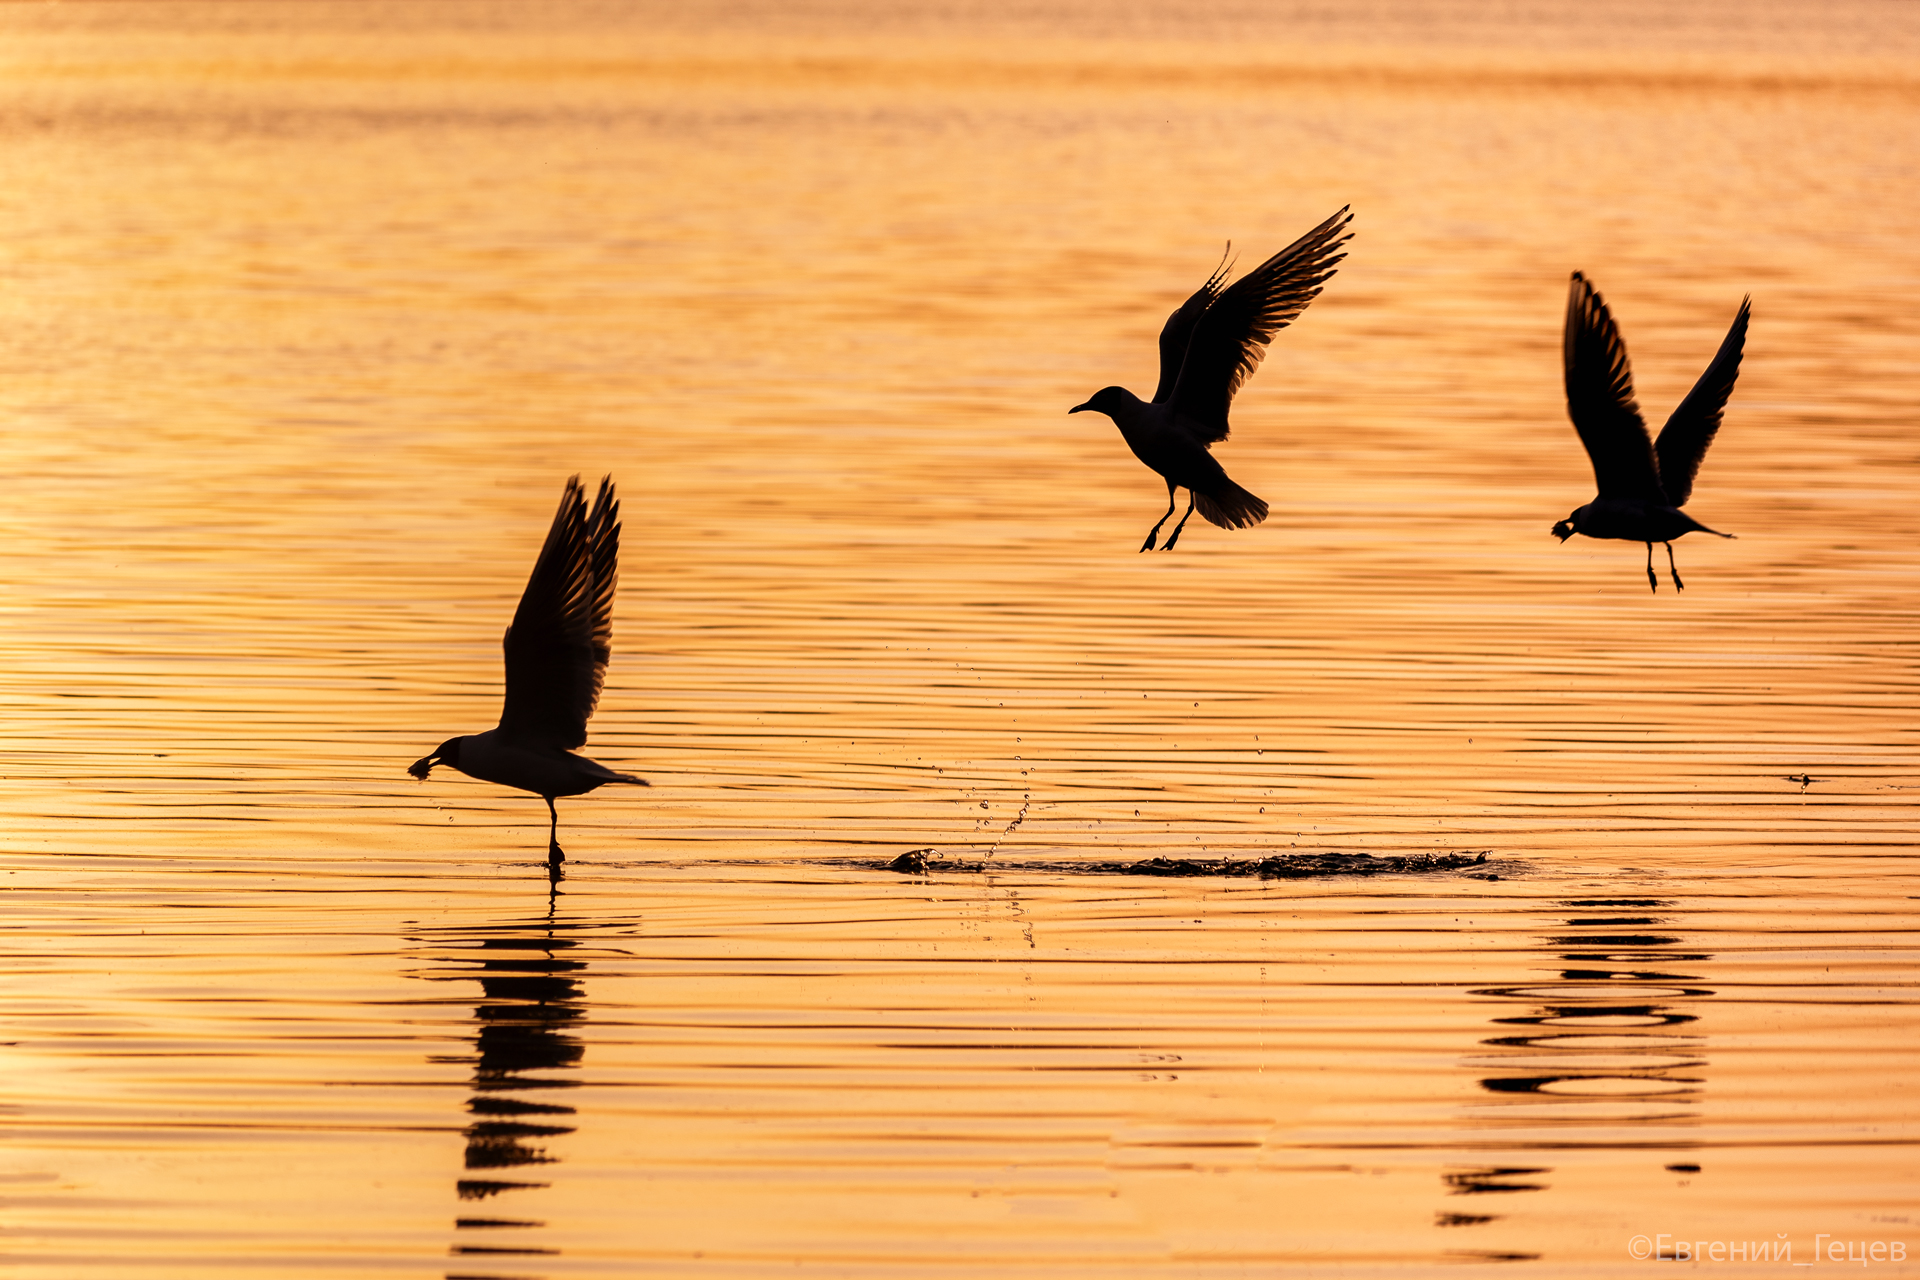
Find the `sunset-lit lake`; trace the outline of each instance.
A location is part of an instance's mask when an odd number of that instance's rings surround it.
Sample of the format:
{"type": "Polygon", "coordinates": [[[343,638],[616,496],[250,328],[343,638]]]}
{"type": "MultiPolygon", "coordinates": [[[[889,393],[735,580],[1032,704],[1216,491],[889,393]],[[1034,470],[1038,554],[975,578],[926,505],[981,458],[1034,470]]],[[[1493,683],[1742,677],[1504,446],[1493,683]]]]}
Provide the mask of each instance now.
{"type": "Polygon", "coordinates": [[[1676,1250],[1710,1274],[1786,1276],[1840,1242],[1869,1276],[1920,1273],[1920,712],[1920,6],[1900,0],[1201,5],[985,0],[919,16],[876,0],[675,4],[409,2],[0,4],[0,1269],[17,1278],[1113,1277],[1639,1275],[1676,1250]],[[652,782],[559,801],[567,877],[549,894],[540,799],[408,762],[499,717],[500,642],[568,475],[614,475],[626,519],[613,655],[587,754],[652,782]],[[1238,397],[1220,461],[1273,512],[1251,531],[1189,524],[1175,553],[1137,553],[1166,496],[1104,417],[1066,411],[1109,382],[1151,394],[1160,324],[1233,245],[1243,270],[1350,203],[1351,256],[1238,397]],[[1686,591],[1649,593],[1640,545],[1549,536],[1595,489],[1561,392],[1561,322],[1572,269],[1606,294],[1656,429],[1753,297],[1745,366],[1687,511],[1736,537],[1675,544],[1686,591]],[[1293,879],[1113,875],[1117,863],[1321,853],[1489,855],[1469,872],[1293,879]],[[886,871],[914,848],[987,870],[886,871]]]}

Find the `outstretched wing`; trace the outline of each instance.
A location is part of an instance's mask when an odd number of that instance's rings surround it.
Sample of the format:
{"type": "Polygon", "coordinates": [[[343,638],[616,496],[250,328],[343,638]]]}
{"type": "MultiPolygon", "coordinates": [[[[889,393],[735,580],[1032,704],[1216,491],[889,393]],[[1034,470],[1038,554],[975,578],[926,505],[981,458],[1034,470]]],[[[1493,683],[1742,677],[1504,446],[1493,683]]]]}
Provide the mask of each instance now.
{"type": "Polygon", "coordinates": [[[570,479],[551,528],[505,638],[506,696],[499,728],[515,736],[570,750],[586,743],[586,724],[596,707],[610,653],[612,604],[616,585],[619,530],[618,505],[610,477],[602,481],[590,514],[577,476],[570,479]]]}
{"type": "Polygon", "coordinates": [[[1599,497],[1665,501],[1653,448],[1634,396],[1631,371],[1626,349],[1601,295],[1577,270],[1571,280],[1564,338],[1565,384],[1569,414],[1592,462],[1599,497]]]}
{"type": "Polygon", "coordinates": [[[1160,361],[1160,379],[1153,397],[1154,404],[1164,402],[1173,394],[1194,330],[1201,316],[1221,294],[1230,265],[1228,259],[1232,249],[1229,241],[1220,265],[1204,284],[1170,315],[1159,337],[1160,361]]]}
{"type": "Polygon", "coordinates": [[[1655,445],[1661,482],[1671,504],[1678,508],[1687,502],[1702,458],[1720,426],[1725,405],[1737,380],[1750,313],[1750,298],[1746,298],[1712,362],[1663,427],[1655,445]]]}
{"type": "Polygon", "coordinates": [[[1208,444],[1227,438],[1228,412],[1234,395],[1258,367],[1273,336],[1302,313],[1346,255],[1340,249],[1351,237],[1349,208],[1344,208],[1220,293],[1195,323],[1177,381],[1169,397],[1180,416],[1197,429],[1195,437],[1208,444]]]}

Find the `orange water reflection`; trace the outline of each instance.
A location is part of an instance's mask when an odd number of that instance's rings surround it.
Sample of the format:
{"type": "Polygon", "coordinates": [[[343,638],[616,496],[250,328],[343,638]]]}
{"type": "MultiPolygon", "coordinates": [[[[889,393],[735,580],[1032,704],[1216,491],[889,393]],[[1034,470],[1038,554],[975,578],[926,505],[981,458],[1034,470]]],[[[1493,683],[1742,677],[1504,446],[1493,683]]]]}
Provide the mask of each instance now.
{"type": "Polygon", "coordinates": [[[1911,1205],[1915,514],[1915,14],[1903,5],[1634,8],[1623,1],[1424,21],[1420,6],[1207,13],[1069,4],[969,11],[330,4],[10,6],[0,14],[5,587],[0,645],[8,1180],[21,1276],[462,1272],[1078,1271],[1195,1275],[1294,1265],[1446,1272],[1459,1257],[1606,1269],[1634,1233],[1897,1232],[1911,1205]],[[612,472],[629,500],[614,655],[590,750],[656,785],[570,809],[570,877],[548,908],[539,801],[459,779],[423,789],[402,772],[440,725],[488,723],[499,705],[498,636],[563,477],[612,472]],[[1175,555],[1134,554],[1161,494],[1110,429],[1065,414],[1091,386],[1150,383],[1153,333],[1231,239],[1253,252],[1350,200],[1354,253],[1238,399],[1226,465],[1275,509],[1258,530],[1189,529],[1175,555]],[[1756,300],[1746,367],[1702,477],[1701,518],[1740,537],[1690,553],[1685,595],[1647,596],[1637,547],[1554,545],[1547,528],[1592,489],[1560,400],[1559,322],[1567,272],[1578,266],[1619,302],[1644,399],[1676,402],[1742,292],[1756,300]],[[1068,875],[1073,861],[1325,850],[1490,850],[1502,881],[1168,882],[1068,875]],[[872,868],[924,845],[994,872],[907,880],[872,868]],[[447,1181],[551,1184],[450,1199],[447,1181]]]}

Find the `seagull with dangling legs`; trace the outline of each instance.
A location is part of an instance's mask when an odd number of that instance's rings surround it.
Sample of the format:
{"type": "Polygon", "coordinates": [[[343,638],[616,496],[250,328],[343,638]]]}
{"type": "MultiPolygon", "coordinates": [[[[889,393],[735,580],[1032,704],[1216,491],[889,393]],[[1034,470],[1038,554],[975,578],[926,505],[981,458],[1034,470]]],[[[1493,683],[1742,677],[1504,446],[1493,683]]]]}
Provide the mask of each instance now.
{"type": "Polygon", "coordinates": [[[586,725],[597,704],[611,652],[611,616],[617,578],[619,510],[610,476],[602,481],[590,512],[578,476],[569,479],[560,506],[504,639],[506,690],[501,720],[495,729],[450,739],[408,768],[412,777],[425,780],[435,765],[448,765],[474,778],[535,793],[545,800],[550,813],[549,874],[557,882],[564,854],[557,840],[556,797],[581,795],[609,782],[647,785],[644,779],[612,770],[574,752],[587,741],[586,725]]]}
{"type": "Polygon", "coordinates": [[[1684,589],[1674,562],[1672,541],[1693,530],[1729,539],[1735,536],[1710,529],[1680,510],[1688,501],[1700,463],[1721,424],[1723,413],[1739,372],[1750,315],[1750,297],[1744,300],[1719,350],[1688,395],[1673,412],[1656,441],[1651,439],[1636,402],[1627,351],[1603,299],[1579,271],[1572,274],[1564,336],[1565,385],[1569,414],[1593,465],[1599,495],[1553,527],[1552,533],[1563,542],[1573,535],[1646,542],[1649,585],[1658,592],[1651,548],[1656,541],[1665,544],[1675,591],[1684,589]]]}
{"type": "Polygon", "coordinates": [[[1196,507],[1206,520],[1222,528],[1252,527],[1267,518],[1268,504],[1231,480],[1210,452],[1211,445],[1228,438],[1228,413],[1233,397],[1260,364],[1274,335],[1304,312],[1343,259],[1352,215],[1345,208],[1229,286],[1225,282],[1230,267],[1226,260],[1167,320],[1159,338],[1160,380],[1151,403],[1116,385],[1103,388],[1069,413],[1091,410],[1109,415],[1136,456],[1166,481],[1170,504],[1139,550],[1153,550],[1160,530],[1176,508],[1178,487],[1189,490],[1190,504],[1163,548],[1171,551],[1196,507]]]}

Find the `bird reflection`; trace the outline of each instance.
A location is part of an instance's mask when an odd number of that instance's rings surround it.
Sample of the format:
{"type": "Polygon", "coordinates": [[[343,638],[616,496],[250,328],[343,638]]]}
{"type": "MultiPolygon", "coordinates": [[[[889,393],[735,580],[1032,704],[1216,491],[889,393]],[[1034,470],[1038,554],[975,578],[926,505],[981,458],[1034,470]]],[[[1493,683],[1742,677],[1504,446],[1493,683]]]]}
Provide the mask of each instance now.
{"type": "MultiPolygon", "coordinates": [[[[550,1185],[527,1175],[537,1168],[558,1162],[546,1142],[575,1131],[575,1108],[555,1101],[539,1101],[527,1095],[578,1087],[579,1080],[564,1074],[580,1067],[585,1047],[575,1032],[585,1018],[584,961],[567,955],[579,946],[577,940],[555,936],[551,923],[535,934],[460,935],[452,971],[430,975],[437,981],[478,981],[482,993],[474,1009],[473,1053],[435,1059],[471,1065],[463,1175],[456,1181],[457,1198],[467,1206],[456,1220],[458,1235],[450,1253],[472,1264],[489,1257],[518,1260],[560,1253],[521,1233],[543,1228],[545,1222],[514,1213],[524,1193],[550,1185]]],[[[446,1280],[509,1280],[493,1273],[464,1270],[449,1272],[446,1280]]],[[[528,1280],[517,1266],[512,1280],[528,1280]]]]}
{"type": "MultiPolygon", "coordinates": [[[[1667,1152],[1692,1147],[1688,1136],[1671,1128],[1695,1122],[1705,1060],[1700,1035],[1686,1029],[1700,1017],[1689,1009],[1712,994],[1689,969],[1711,957],[1688,949],[1661,913],[1674,904],[1655,898],[1567,899],[1565,929],[1543,939],[1544,947],[1561,966],[1557,978],[1529,986],[1487,989],[1474,993],[1531,1006],[1525,1011],[1492,1019],[1501,1033],[1481,1041],[1493,1054],[1475,1063],[1488,1071],[1478,1082],[1491,1099],[1473,1112],[1475,1124],[1511,1131],[1501,1146],[1523,1152],[1635,1147],[1667,1152]]],[[[1474,1197],[1465,1207],[1455,1200],[1435,1214],[1439,1227],[1474,1227],[1500,1220],[1500,1213],[1480,1210],[1512,1194],[1547,1190],[1552,1168],[1528,1162],[1456,1169],[1442,1175],[1447,1197],[1474,1197]]],[[[1533,1255],[1464,1251],[1485,1260],[1512,1260],[1533,1255]]]]}
{"type": "MultiPolygon", "coordinates": [[[[1674,1030],[1697,1021],[1697,1015],[1676,1006],[1712,993],[1686,985],[1698,981],[1698,975],[1673,972],[1671,966],[1706,961],[1704,954],[1666,949],[1681,946],[1682,938],[1651,930],[1662,923],[1661,917],[1636,913],[1672,905],[1659,899],[1581,899],[1562,904],[1577,914],[1566,921],[1572,931],[1545,940],[1570,967],[1562,969],[1557,983],[1480,993],[1544,1002],[1531,1013],[1495,1019],[1496,1025],[1530,1028],[1524,1033],[1483,1040],[1488,1047],[1515,1052],[1497,1061],[1502,1064],[1549,1064],[1550,1071],[1492,1075],[1479,1082],[1488,1092],[1532,1095],[1534,1101],[1630,1103],[1625,1114],[1615,1109],[1600,1117],[1553,1114],[1555,1123],[1640,1123],[1689,1119],[1694,1114],[1684,1104],[1700,1090],[1701,1078],[1687,1073],[1702,1066],[1699,1037],[1674,1030]],[[1592,915],[1597,908],[1615,914],[1592,915]]],[[[1525,1119],[1530,1123],[1542,1117],[1535,1111],[1525,1119]]]]}

